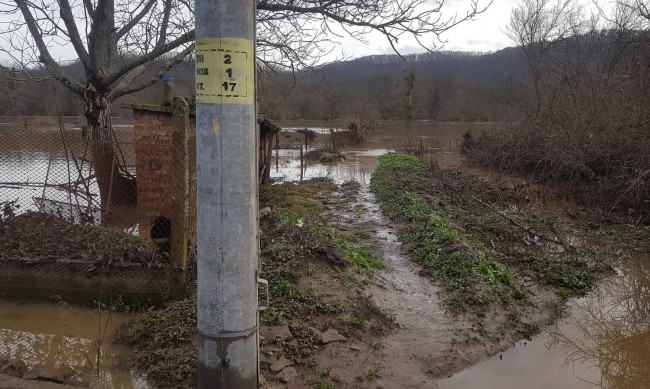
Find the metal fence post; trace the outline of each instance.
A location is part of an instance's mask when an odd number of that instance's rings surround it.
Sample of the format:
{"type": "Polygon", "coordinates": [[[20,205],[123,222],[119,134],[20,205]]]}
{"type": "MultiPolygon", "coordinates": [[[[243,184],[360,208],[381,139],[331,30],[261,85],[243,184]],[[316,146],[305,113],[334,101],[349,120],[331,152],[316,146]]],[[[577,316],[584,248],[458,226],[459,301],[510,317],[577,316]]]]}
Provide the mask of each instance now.
{"type": "Polygon", "coordinates": [[[198,345],[199,367],[198,388],[225,388],[250,389],[258,387],[257,290],[256,274],[259,254],[258,227],[257,170],[256,162],[257,138],[255,113],[254,36],[255,0],[197,0],[195,9],[196,25],[196,73],[197,211],[198,345]]]}

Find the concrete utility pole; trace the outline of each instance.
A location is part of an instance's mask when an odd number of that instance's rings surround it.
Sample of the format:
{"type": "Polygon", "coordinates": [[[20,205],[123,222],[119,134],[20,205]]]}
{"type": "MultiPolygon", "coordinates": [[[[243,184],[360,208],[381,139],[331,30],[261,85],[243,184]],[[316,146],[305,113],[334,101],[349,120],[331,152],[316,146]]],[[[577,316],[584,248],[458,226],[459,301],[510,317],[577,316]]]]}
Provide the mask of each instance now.
{"type": "Polygon", "coordinates": [[[258,387],[258,304],[257,289],[258,251],[257,138],[255,111],[254,38],[255,0],[197,0],[195,9],[196,25],[196,98],[197,102],[196,131],[197,176],[198,324],[199,389],[252,389],[258,387]]]}

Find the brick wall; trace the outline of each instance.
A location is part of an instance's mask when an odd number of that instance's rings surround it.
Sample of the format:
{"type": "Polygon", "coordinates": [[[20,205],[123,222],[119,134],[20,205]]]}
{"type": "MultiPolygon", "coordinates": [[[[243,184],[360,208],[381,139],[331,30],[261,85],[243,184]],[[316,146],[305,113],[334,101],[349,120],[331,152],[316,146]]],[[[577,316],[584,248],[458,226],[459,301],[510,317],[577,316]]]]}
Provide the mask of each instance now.
{"type": "MultiPolygon", "coordinates": [[[[135,154],[137,181],[137,206],[136,210],[140,236],[150,237],[152,224],[157,217],[163,217],[172,218],[173,211],[172,191],[174,168],[172,163],[175,151],[172,139],[172,113],[159,110],[134,109],[135,154]]],[[[196,170],[195,163],[195,118],[190,116],[190,122],[188,138],[188,152],[190,179],[190,183],[193,183],[196,170]]],[[[190,214],[190,223],[194,223],[195,217],[190,214]]],[[[194,193],[190,187],[190,193],[194,193]]]]}

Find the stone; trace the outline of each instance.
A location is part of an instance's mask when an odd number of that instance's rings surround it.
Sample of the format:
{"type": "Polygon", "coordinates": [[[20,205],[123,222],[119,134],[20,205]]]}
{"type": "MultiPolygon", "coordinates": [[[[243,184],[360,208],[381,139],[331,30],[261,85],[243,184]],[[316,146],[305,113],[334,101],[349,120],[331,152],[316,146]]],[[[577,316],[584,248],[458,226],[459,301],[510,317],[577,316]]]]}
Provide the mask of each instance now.
{"type": "Polygon", "coordinates": [[[280,353],[282,350],[283,349],[279,347],[269,346],[265,346],[261,348],[261,352],[265,354],[270,354],[274,355],[280,353]]]}
{"type": "Polygon", "coordinates": [[[350,345],[350,349],[355,351],[359,351],[361,350],[361,346],[354,344],[352,345],[350,345]]]}
{"type": "Polygon", "coordinates": [[[272,212],[271,208],[270,207],[266,207],[260,210],[260,218],[264,218],[270,216],[272,212]]]}
{"type": "Polygon", "coordinates": [[[277,358],[274,355],[270,354],[266,355],[268,354],[261,353],[260,356],[260,363],[262,364],[271,365],[277,362],[277,358]]]}
{"type": "Polygon", "coordinates": [[[278,360],[270,366],[271,372],[272,370],[275,374],[276,373],[282,370],[286,367],[293,365],[294,363],[283,356],[278,360]]]}
{"type": "Polygon", "coordinates": [[[23,361],[19,359],[12,359],[0,369],[0,373],[19,378],[22,378],[27,371],[27,367],[23,361]]]}
{"type": "Polygon", "coordinates": [[[281,341],[287,341],[292,339],[293,337],[288,325],[282,325],[280,326],[274,326],[270,327],[262,328],[262,334],[267,340],[274,341],[278,339],[281,341]]]}
{"type": "Polygon", "coordinates": [[[308,331],[309,329],[321,343],[323,343],[323,339],[322,337],[323,335],[321,331],[314,327],[308,327],[308,331]]]}
{"type": "Polygon", "coordinates": [[[324,344],[328,344],[334,342],[341,342],[346,340],[346,339],[343,335],[339,334],[337,330],[333,329],[329,329],[323,333],[322,336],[322,341],[324,344]]]}
{"type": "Polygon", "coordinates": [[[68,379],[74,377],[77,373],[77,371],[65,364],[61,364],[56,370],[57,373],[60,378],[64,379],[68,379]]]}
{"type": "Polygon", "coordinates": [[[287,383],[299,376],[298,373],[296,369],[292,367],[286,367],[278,374],[275,376],[281,381],[287,383]]]}
{"type": "Polygon", "coordinates": [[[260,374],[259,377],[259,381],[258,383],[260,388],[264,388],[266,386],[267,382],[264,376],[260,374]]]}
{"type": "Polygon", "coordinates": [[[58,383],[63,383],[64,377],[59,376],[58,372],[53,370],[43,368],[35,367],[30,369],[24,374],[23,378],[27,380],[44,381],[58,383]]]}

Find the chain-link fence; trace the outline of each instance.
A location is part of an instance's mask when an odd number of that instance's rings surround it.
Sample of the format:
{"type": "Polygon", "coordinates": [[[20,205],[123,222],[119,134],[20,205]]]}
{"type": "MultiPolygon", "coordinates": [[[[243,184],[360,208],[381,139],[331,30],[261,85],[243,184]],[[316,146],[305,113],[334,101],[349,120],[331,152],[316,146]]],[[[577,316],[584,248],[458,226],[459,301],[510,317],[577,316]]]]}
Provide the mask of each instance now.
{"type": "Polygon", "coordinates": [[[88,129],[84,117],[0,117],[0,368],[23,378],[43,373],[48,379],[100,388],[149,388],[146,378],[121,366],[127,352],[123,347],[112,345],[112,338],[119,335],[120,324],[129,319],[122,312],[160,304],[184,293],[193,270],[192,247],[196,209],[194,127],[187,104],[182,101],[172,106],[133,106],[133,118],[111,118],[110,127],[88,129]],[[30,372],[19,371],[24,365],[30,372]]]}
{"type": "Polygon", "coordinates": [[[134,123],[132,119],[112,118],[112,129],[101,136],[87,128],[83,117],[3,118],[0,123],[0,275],[0,295],[28,299],[58,297],[67,301],[80,300],[87,302],[103,301],[142,305],[162,302],[182,290],[187,259],[186,253],[180,259],[178,253],[187,249],[188,198],[177,201],[177,191],[188,191],[187,164],[180,166],[183,170],[180,179],[173,169],[183,159],[187,160],[187,145],[175,156],[171,111],[167,110],[145,125],[134,123]],[[183,226],[182,243],[174,257],[172,238],[172,224],[183,226]],[[179,216],[184,223],[177,223],[179,216]]]}

